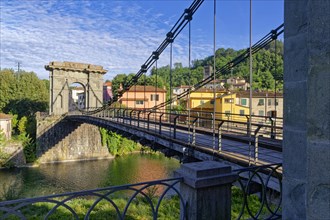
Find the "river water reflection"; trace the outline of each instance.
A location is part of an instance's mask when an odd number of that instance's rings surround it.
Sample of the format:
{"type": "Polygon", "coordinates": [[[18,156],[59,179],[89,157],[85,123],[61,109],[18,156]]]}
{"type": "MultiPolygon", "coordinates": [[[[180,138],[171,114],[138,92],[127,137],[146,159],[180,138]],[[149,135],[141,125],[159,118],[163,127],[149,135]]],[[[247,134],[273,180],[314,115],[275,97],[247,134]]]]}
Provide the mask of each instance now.
{"type": "Polygon", "coordinates": [[[88,161],[51,164],[43,164],[38,167],[22,168],[18,168],[7,170],[0,170],[0,197],[8,193],[15,194],[15,197],[23,198],[54,194],[84,190],[110,186],[120,185],[134,183],[171,177],[174,170],[179,168],[179,160],[167,158],[159,154],[133,154],[109,160],[88,161]]]}

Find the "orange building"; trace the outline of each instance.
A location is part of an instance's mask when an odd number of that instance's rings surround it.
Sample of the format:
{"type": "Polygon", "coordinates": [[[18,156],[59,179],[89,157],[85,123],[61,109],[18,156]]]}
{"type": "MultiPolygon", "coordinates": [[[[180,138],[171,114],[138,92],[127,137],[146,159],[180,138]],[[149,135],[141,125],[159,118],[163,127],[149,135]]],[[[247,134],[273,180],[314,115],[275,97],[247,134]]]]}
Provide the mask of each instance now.
{"type": "MultiPolygon", "coordinates": [[[[153,86],[132,86],[127,92],[123,93],[122,97],[119,99],[119,103],[124,105],[129,108],[142,109],[147,108],[145,109],[151,108],[161,103],[165,102],[166,96],[166,90],[162,88],[157,88],[153,86]]],[[[164,110],[164,108],[162,108],[158,110],[164,110]]]]}

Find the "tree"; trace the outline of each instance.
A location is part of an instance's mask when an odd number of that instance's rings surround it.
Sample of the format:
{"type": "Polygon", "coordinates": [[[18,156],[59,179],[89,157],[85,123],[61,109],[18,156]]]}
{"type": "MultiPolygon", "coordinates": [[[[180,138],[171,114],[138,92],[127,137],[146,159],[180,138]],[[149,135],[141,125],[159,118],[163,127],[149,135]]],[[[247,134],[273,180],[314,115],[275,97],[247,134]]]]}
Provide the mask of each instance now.
{"type": "Polygon", "coordinates": [[[20,134],[21,135],[25,135],[26,131],[27,124],[28,120],[27,117],[24,116],[19,120],[18,125],[18,130],[20,134]]]}
{"type": "Polygon", "coordinates": [[[49,85],[49,80],[40,80],[35,73],[22,71],[18,74],[15,73],[14,70],[8,69],[0,70],[0,110],[6,113],[10,112],[14,114],[18,114],[18,117],[33,115],[37,111],[46,111],[48,107],[49,94],[47,85],[49,85]]]}
{"type": "Polygon", "coordinates": [[[118,74],[113,78],[112,83],[112,91],[114,96],[117,96],[120,86],[120,85],[124,86],[125,82],[129,81],[128,80],[128,75],[124,74],[118,74]]]}
{"type": "Polygon", "coordinates": [[[17,86],[17,91],[19,95],[19,98],[24,98],[29,99],[35,101],[45,102],[48,103],[49,95],[48,90],[46,87],[47,82],[40,80],[34,72],[24,72],[24,71],[20,73],[17,86]]]}
{"type": "Polygon", "coordinates": [[[18,115],[16,114],[15,113],[12,117],[11,121],[12,125],[12,133],[16,133],[16,129],[18,124],[19,119],[18,121],[18,115]]]}
{"type": "Polygon", "coordinates": [[[3,108],[8,104],[11,99],[16,99],[17,95],[17,79],[15,78],[15,74],[14,70],[10,69],[5,69],[0,71],[0,112],[3,112],[3,108]]]}

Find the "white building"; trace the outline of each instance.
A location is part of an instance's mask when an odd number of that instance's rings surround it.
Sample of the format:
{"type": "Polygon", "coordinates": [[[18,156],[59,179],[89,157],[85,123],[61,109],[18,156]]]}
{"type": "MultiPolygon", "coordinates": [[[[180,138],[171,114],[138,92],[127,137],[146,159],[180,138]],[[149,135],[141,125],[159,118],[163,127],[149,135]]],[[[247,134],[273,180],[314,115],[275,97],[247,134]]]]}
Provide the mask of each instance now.
{"type": "Polygon", "coordinates": [[[248,90],[250,86],[249,83],[247,83],[245,79],[240,77],[231,77],[226,80],[227,85],[228,83],[229,85],[229,90],[248,90]]]}
{"type": "Polygon", "coordinates": [[[75,110],[79,106],[78,103],[78,94],[84,94],[85,92],[84,88],[80,86],[78,87],[71,87],[69,93],[69,109],[71,110],[75,110]]]}
{"type": "MultiPolygon", "coordinates": [[[[283,116],[283,94],[281,93],[267,92],[253,92],[252,95],[252,115],[263,116],[278,117],[282,118],[283,116]]],[[[237,92],[236,101],[239,105],[245,106],[249,106],[249,91],[239,91],[241,92],[237,92]]]]}
{"type": "Polygon", "coordinates": [[[0,132],[1,130],[4,134],[7,140],[11,138],[12,125],[11,122],[12,117],[9,115],[2,113],[0,113],[0,132]]]}
{"type": "Polygon", "coordinates": [[[85,107],[85,93],[83,92],[81,93],[77,93],[78,99],[77,104],[79,109],[84,109],[85,107]]]}

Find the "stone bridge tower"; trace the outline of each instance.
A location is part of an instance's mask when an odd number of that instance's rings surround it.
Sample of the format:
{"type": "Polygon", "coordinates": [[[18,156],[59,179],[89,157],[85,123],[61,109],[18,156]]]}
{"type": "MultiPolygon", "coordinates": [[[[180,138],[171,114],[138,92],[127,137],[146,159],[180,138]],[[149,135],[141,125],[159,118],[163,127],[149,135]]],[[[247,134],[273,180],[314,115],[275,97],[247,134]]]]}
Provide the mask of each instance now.
{"type": "Polygon", "coordinates": [[[66,113],[69,111],[70,95],[70,90],[69,86],[74,83],[78,83],[81,84],[84,90],[84,101],[83,105],[85,109],[101,107],[103,103],[103,76],[107,71],[101,66],[80,63],[70,62],[50,62],[49,65],[44,66],[46,70],[50,71],[50,96],[49,115],[61,115],[66,113]]]}

